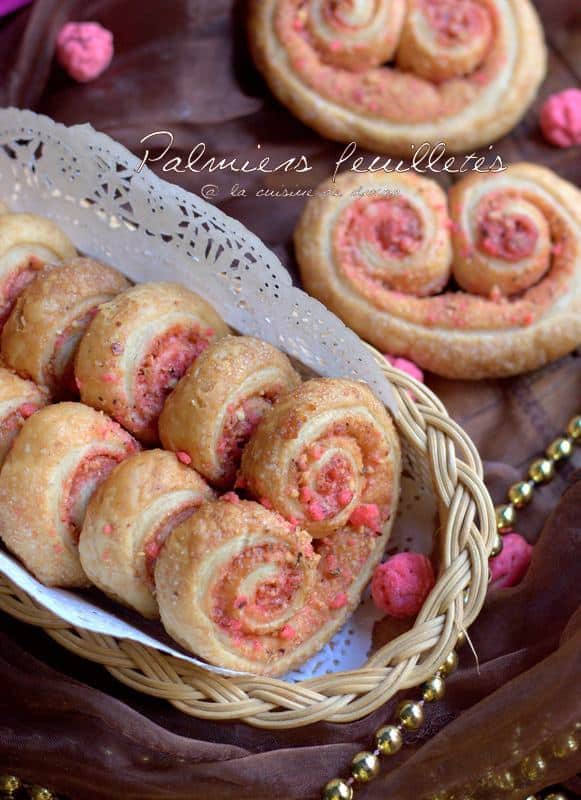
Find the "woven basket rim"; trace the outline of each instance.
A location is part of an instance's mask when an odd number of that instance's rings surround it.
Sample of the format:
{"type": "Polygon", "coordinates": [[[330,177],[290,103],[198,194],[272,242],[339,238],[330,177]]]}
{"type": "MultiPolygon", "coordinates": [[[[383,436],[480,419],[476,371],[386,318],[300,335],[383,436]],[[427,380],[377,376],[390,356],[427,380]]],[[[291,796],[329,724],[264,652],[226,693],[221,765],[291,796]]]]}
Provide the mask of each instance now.
{"type": "Polygon", "coordinates": [[[451,419],[441,401],[427,387],[389,364],[378,351],[368,345],[395,390],[399,414],[394,420],[400,437],[427,459],[440,517],[440,568],[436,583],[411,629],[383,646],[361,668],[312,678],[291,684],[281,679],[262,676],[222,676],[136,642],[99,634],[74,626],[53,614],[0,573],[0,609],[21,621],[43,628],[54,640],[74,654],[104,666],[116,679],[135,690],[166,700],[188,715],[219,721],[240,720],[259,728],[286,729],[321,721],[343,723],[359,720],[384,704],[398,692],[418,685],[433,675],[462,634],[471,625],[483,605],[488,582],[488,560],[496,532],[494,506],[483,481],[482,463],[474,444],[460,426],[451,419]]]}

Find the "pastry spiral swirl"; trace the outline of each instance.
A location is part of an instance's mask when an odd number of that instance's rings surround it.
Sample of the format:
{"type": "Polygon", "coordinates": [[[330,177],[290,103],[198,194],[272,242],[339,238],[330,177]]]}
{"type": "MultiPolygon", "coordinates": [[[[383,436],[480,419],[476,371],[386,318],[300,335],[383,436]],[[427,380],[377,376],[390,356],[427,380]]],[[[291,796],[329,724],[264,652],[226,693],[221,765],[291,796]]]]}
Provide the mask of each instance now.
{"type": "Polygon", "coordinates": [[[210,345],[199,357],[167,399],[159,420],[160,437],[164,447],[185,454],[192,466],[212,483],[224,489],[233,485],[243,449],[265,412],[279,397],[299,384],[300,379],[285,355],[267,343],[251,337],[227,336],[210,345]]]}
{"type": "Polygon", "coordinates": [[[533,99],[546,71],[546,52],[540,23],[530,0],[408,0],[407,4],[392,0],[252,0],[249,21],[249,35],[254,59],[276,96],[302,120],[323,135],[341,141],[356,141],[362,146],[382,152],[411,156],[410,146],[443,141],[451,151],[473,150],[495,140],[515,126],[533,99]]]}
{"type": "Polygon", "coordinates": [[[74,360],[79,342],[99,306],[129,287],[129,282],[115,269],[88,258],[76,258],[64,265],[39,272],[36,280],[24,289],[2,331],[2,355],[7,364],[23,377],[30,378],[47,389],[52,396],[62,397],[76,394],[74,375],[74,360]]]}
{"type": "Polygon", "coordinates": [[[8,369],[0,367],[0,467],[1,467],[13,442],[20,430],[25,420],[47,403],[47,395],[31,381],[22,379],[8,369]]]}
{"type": "Polygon", "coordinates": [[[378,532],[390,517],[397,498],[400,460],[398,439],[387,411],[364,384],[346,380],[332,379],[314,379],[304,383],[279,401],[264,417],[243,453],[241,471],[243,485],[266,506],[273,508],[285,518],[304,528],[314,537],[325,537],[346,526],[378,532]]]}
{"type": "Polygon", "coordinates": [[[77,544],[88,501],[96,488],[119,462],[138,449],[136,441],[116,423],[105,415],[79,403],[67,402],[45,407],[26,420],[9,453],[0,474],[0,536],[9,550],[13,552],[38,579],[47,585],[73,587],[89,585],[80,562],[77,544]]]}
{"type": "Polygon", "coordinates": [[[314,549],[309,535],[253,501],[240,501],[232,494],[234,502],[220,501],[203,505],[172,532],[155,565],[155,584],[162,622],[171,636],[191,651],[219,666],[261,674],[280,675],[303,662],[321,648],[341,626],[360,600],[360,595],[383,551],[389,530],[379,537],[369,533],[353,538],[353,532],[342,530],[329,539],[317,541],[314,549]]]}
{"type": "Polygon", "coordinates": [[[166,397],[196,358],[212,341],[228,333],[227,326],[209,304],[199,296],[177,284],[160,282],[136,285],[100,307],[81,342],[77,356],[75,370],[77,382],[83,402],[108,413],[144,443],[157,442],[157,421],[166,397]]]}
{"type": "MultiPolygon", "coordinates": [[[[534,369],[575,349],[581,342],[581,192],[545,168],[523,163],[498,174],[473,174],[459,181],[450,192],[450,217],[444,201],[435,194],[420,214],[422,223],[413,229],[421,241],[412,243],[417,252],[440,252],[441,244],[450,261],[447,268],[461,290],[432,284],[433,268],[427,259],[423,287],[412,262],[409,286],[395,280],[393,269],[377,270],[377,240],[383,236],[383,247],[393,251],[406,225],[379,228],[391,202],[391,215],[410,182],[421,188],[433,182],[416,175],[341,175],[336,182],[342,197],[315,197],[308,203],[295,234],[296,251],[305,287],[366,339],[384,351],[408,357],[424,368],[452,378],[501,377],[534,369]],[[360,187],[395,194],[391,201],[350,197],[350,190],[360,187]],[[378,211],[371,226],[368,221],[372,209],[378,211]]],[[[401,269],[405,271],[408,255],[400,254],[401,269]]]]}
{"type": "Polygon", "coordinates": [[[73,245],[63,232],[51,221],[43,217],[22,213],[0,214],[0,330],[10,314],[18,296],[44,266],[59,264],[75,257],[77,253],[73,245]]]}
{"type": "Polygon", "coordinates": [[[118,465],[98,488],[89,502],[79,541],[79,551],[82,567],[90,580],[109,596],[149,617],[158,617],[158,609],[154,594],[153,574],[155,562],[166,538],[176,526],[190,515],[198,505],[213,498],[213,492],[196,472],[180,463],[173,454],[160,450],[151,450],[135,454],[118,465]]]}

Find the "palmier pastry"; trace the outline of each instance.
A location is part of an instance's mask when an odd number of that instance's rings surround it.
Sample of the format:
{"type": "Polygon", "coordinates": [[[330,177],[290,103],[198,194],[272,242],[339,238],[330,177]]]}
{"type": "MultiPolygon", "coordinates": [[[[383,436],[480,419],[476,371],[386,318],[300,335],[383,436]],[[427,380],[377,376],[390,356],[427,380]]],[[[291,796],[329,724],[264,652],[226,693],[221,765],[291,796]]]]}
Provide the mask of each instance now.
{"type": "Polygon", "coordinates": [[[254,59],[277,98],[304,122],[323,135],[341,141],[356,141],[359,145],[382,152],[411,156],[411,145],[445,142],[452,151],[474,150],[499,138],[517,123],[533,99],[546,72],[546,52],[541,25],[530,0],[250,0],[249,35],[254,59]]]}
{"type": "Polygon", "coordinates": [[[189,516],[198,505],[213,498],[213,492],[196,472],[179,462],[173,454],[158,449],[135,454],[118,465],[98,488],[89,502],[79,542],[79,551],[82,567],[91,581],[108,595],[148,617],[158,617],[157,603],[153,594],[153,572],[156,559],[165,540],[175,526],[189,516]]]}
{"type": "Polygon", "coordinates": [[[47,400],[46,394],[31,381],[22,379],[6,368],[0,366],[0,467],[1,467],[14,440],[26,419],[46,404],[47,400]]]}
{"type": "Polygon", "coordinates": [[[136,441],[115,422],[105,415],[79,403],[68,402],[45,407],[26,420],[14,442],[0,473],[0,536],[6,545],[40,581],[48,585],[67,587],[88,586],[88,581],[80,563],[77,544],[88,501],[96,488],[119,462],[138,449],[136,441]]]}
{"type": "Polygon", "coordinates": [[[76,359],[76,378],[83,402],[108,413],[144,443],[157,442],[157,420],[166,397],[196,358],[212,341],[229,333],[225,323],[205,300],[178,284],[159,282],[137,285],[100,307],[81,342],[76,359]]]}
{"type": "Polygon", "coordinates": [[[61,267],[39,271],[37,279],[22,292],[2,331],[2,354],[6,363],[22,376],[27,377],[46,387],[53,396],[73,395],[76,390],[74,379],[74,359],[79,342],[99,306],[131,285],[117,270],[88,258],[76,258],[61,267]]]}
{"type": "Polygon", "coordinates": [[[265,415],[243,453],[240,483],[265,505],[274,509],[287,519],[304,528],[314,537],[325,537],[344,527],[367,528],[377,533],[391,516],[398,499],[400,464],[399,440],[387,411],[365,384],[347,380],[321,378],[309,380],[282,398],[265,415]]]}
{"type": "Polygon", "coordinates": [[[36,276],[39,271],[47,264],[59,264],[76,256],[76,250],[66,235],[51,221],[43,217],[22,213],[0,214],[0,330],[6,321],[19,294],[36,276]]]}
{"type": "Polygon", "coordinates": [[[176,451],[212,483],[221,487],[233,486],[243,449],[266,410],[283,394],[299,384],[300,379],[285,355],[267,343],[251,337],[227,336],[210,345],[199,357],[181,380],[166,402],[159,421],[160,438],[165,448],[176,451]]]}
{"type": "Polygon", "coordinates": [[[156,562],[155,582],[162,622],[170,634],[186,648],[219,666],[268,675],[280,675],[302,663],[321,648],[343,624],[359,603],[361,594],[385,548],[391,523],[385,525],[380,535],[367,528],[340,530],[332,536],[312,543],[307,533],[258,503],[239,500],[236,494],[230,493],[220,501],[203,505],[173,531],[156,562]]]}
{"type": "Polygon", "coordinates": [[[430,180],[414,175],[341,175],[336,181],[342,197],[316,197],[308,202],[295,234],[296,251],[304,286],[359,334],[384,351],[407,357],[422,367],[452,378],[498,377],[518,374],[559,358],[581,344],[581,192],[545,168],[522,163],[497,174],[473,174],[460,180],[450,192],[450,219],[443,196],[430,180]],[[447,272],[455,280],[443,287],[447,272]]]}

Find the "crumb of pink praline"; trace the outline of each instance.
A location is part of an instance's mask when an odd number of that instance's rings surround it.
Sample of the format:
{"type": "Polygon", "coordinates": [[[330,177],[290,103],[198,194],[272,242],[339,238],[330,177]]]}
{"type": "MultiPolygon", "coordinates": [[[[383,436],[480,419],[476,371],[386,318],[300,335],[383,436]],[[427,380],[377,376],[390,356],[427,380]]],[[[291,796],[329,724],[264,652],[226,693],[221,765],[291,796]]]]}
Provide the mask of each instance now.
{"type": "Polygon", "coordinates": [[[240,500],[239,496],[233,491],[229,491],[221,496],[221,500],[233,504],[239,504],[240,500]]]}
{"type": "Polygon", "coordinates": [[[378,532],[381,528],[381,516],[379,507],[375,504],[361,504],[355,508],[350,517],[349,522],[354,528],[365,527],[378,532]]]}
{"type": "Polygon", "coordinates": [[[375,604],[385,614],[398,618],[414,617],[418,614],[426,598],[436,583],[433,570],[430,560],[424,555],[416,553],[399,553],[377,567],[374,573],[372,581],[372,597],[375,604]]]}
{"type": "Polygon", "coordinates": [[[177,452],[176,453],[176,457],[182,464],[189,465],[192,463],[192,459],[190,455],[184,451],[179,451],[177,452]]]}
{"type": "Polygon", "coordinates": [[[503,548],[500,554],[490,560],[489,565],[491,576],[490,589],[515,587],[522,580],[528,569],[531,560],[533,547],[519,534],[514,531],[503,536],[503,548]]]}
{"type": "Polygon", "coordinates": [[[105,71],[111,62],[114,50],[113,43],[113,34],[97,22],[69,22],[64,25],[59,32],[56,43],[56,54],[57,60],[73,79],[82,83],[94,80],[105,71]]]}
{"type": "Polygon", "coordinates": [[[552,95],[543,105],[540,112],[540,124],[544,137],[551,143],[559,147],[564,148],[581,144],[581,89],[572,88],[552,95]]]}
{"type": "Polygon", "coordinates": [[[424,382],[424,373],[415,363],[407,359],[385,354],[385,357],[392,366],[404,372],[422,383],[424,382]]]}

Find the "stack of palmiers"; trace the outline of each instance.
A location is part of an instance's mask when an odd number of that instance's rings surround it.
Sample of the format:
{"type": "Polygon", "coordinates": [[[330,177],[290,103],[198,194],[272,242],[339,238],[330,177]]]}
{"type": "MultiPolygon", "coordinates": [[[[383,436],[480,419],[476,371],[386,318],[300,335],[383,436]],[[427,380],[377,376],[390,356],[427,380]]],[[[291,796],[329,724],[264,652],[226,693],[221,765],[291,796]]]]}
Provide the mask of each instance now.
{"type": "Polygon", "coordinates": [[[132,285],[116,270],[76,253],[74,246],[52,222],[28,214],[0,214],[0,298],[3,304],[0,382],[0,535],[6,546],[46,585],[68,587],[97,586],[109,596],[149,617],[159,617],[169,633],[185,647],[219,666],[277,675],[303,662],[330,638],[359,602],[362,591],[385,548],[399,494],[400,454],[397,436],[385,408],[363,383],[333,379],[302,380],[285,355],[262,340],[232,335],[215,310],[199,296],[174,283],[132,285]]]}

